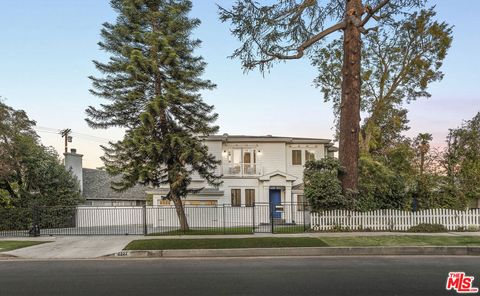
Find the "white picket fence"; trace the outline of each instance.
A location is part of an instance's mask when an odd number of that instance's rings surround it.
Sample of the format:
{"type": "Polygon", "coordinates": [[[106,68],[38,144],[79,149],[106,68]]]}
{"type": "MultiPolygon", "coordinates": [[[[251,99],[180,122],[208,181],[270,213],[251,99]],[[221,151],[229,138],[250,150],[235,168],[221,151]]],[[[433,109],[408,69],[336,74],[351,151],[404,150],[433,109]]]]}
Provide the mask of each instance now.
{"type": "Polygon", "coordinates": [[[473,229],[479,230],[480,226],[480,209],[473,209],[465,211],[461,211],[446,209],[429,209],[414,212],[397,210],[379,210],[367,212],[363,212],[340,210],[325,211],[317,213],[311,213],[311,229],[317,231],[326,231],[340,228],[347,228],[351,230],[393,231],[406,231],[411,227],[423,223],[444,225],[450,231],[473,229]]]}

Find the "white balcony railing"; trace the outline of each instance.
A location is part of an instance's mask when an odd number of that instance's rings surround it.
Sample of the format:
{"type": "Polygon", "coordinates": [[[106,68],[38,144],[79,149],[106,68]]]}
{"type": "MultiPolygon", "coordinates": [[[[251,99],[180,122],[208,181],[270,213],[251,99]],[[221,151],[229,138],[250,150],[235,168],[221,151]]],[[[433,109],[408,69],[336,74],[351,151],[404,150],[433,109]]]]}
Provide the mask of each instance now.
{"type": "Polygon", "coordinates": [[[261,175],[262,171],[260,166],[258,164],[246,163],[239,163],[237,164],[231,164],[223,165],[223,175],[228,176],[257,176],[261,175]]]}

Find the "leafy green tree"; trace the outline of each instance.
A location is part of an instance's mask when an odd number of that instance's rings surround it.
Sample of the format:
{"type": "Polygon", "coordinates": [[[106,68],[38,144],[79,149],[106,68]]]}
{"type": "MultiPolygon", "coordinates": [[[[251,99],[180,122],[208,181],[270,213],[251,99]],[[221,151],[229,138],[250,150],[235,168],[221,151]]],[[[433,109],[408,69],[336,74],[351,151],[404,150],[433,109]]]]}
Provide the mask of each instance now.
{"type": "Polygon", "coordinates": [[[414,179],[414,186],[412,189],[413,207],[417,209],[442,208],[459,209],[463,210],[466,206],[466,200],[460,189],[454,182],[450,182],[447,172],[443,166],[445,162],[446,153],[430,147],[430,143],[432,139],[432,135],[428,133],[420,133],[413,141],[411,150],[415,151],[415,156],[412,162],[414,169],[413,175],[414,179]]]}
{"type": "Polygon", "coordinates": [[[382,209],[410,209],[412,197],[412,189],[415,185],[414,174],[414,169],[411,164],[413,160],[413,151],[407,142],[405,142],[389,149],[382,157],[371,155],[362,155],[360,159],[359,188],[359,196],[357,205],[357,209],[364,211],[382,209]]]}
{"type": "Polygon", "coordinates": [[[0,202],[5,207],[27,207],[32,205],[45,206],[74,206],[81,202],[81,198],[77,179],[68,172],[60,161],[57,152],[38,143],[38,137],[33,129],[35,122],[29,119],[25,112],[21,110],[16,110],[0,102],[0,174],[0,202]]]}
{"type": "Polygon", "coordinates": [[[25,147],[29,147],[36,144],[37,137],[33,129],[35,122],[29,119],[25,112],[21,110],[16,110],[6,105],[0,100],[0,189],[7,192],[10,198],[18,198],[17,194],[12,186],[12,180],[16,179],[21,181],[21,167],[20,162],[24,154],[25,156],[25,147]]]}
{"type": "MultiPolygon", "coordinates": [[[[384,150],[402,140],[402,132],[408,129],[407,110],[405,104],[422,97],[431,97],[427,90],[429,84],[443,79],[443,74],[440,70],[452,41],[452,28],[444,22],[435,21],[436,12],[432,9],[418,11],[405,18],[377,28],[364,36],[362,44],[362,58],[361,75],[362,79],[361,98],[361,109],[367,114],[361,127],[360,140],[360,148],[362,153],[382,154],[384,150]]],[[[332,101],[334,105],[334,113],[338,116],[340,112],[341,96],[341,77],[343,54],[342,44],[341,40],[335,40],[328,45],[318,51],[313,59],[313,64],[319,69],[319,74],[315,81],[315,85],[323,92],[325,101],[332,101]]]]}
{"type": "Polygon", "coordinates": [[[188,224],[181,199],[187,196],[192,173],[197,172],[211,185],[218,186],[220,182],[215,170],[218,162],[208,151],[201,138],[218,131],[218,127],[211,124],[217,119],[217,114],[212,113],[213,108],[202,101],[199,91],[216,87],[210,81],[201,79],[206,64],[201,57],[194,55],[194,51],[200,44],[200,40],[190,38],[192,30],[200,24],[199,20],[188,16],[192,6],[191,1],[183,0],[112,0],[111,5],[118,15],[115,23],[105,23],[101,32],[102,40],[99,44],[102,49],[112,55],[107,63],[95,62],[95,66],[104,76],[91,78],[93,82],[93,94],[110,102],[99,107],[88,107],[87,112],[89,125],[94,128],[124,127],[126,131],[123,139],[104,148],[105,154],[103,158],[107,171],[113,175],[122,175],[121,181],[112,184],[115,190],[124,190],[138,183],[154,186],[168,185],[170,190],[167,196],[175,205],[182,230],[188,230],[188,224]]]}
{"type": "Polygon", "coordinates": [[[0,208],[8,208],[12,207],[11,200],[11,199],[9,194],[10,193],[3,189],[0,189],[0,208]]]}
{"type": "Polygon", "coordinates": [[[352,202],[342,194],[341,184],[337,176],[343,172],[337,160],[333,158],[325,158],[320,160],[306,162],[304,172],[304,193],[307,200],[313,211],[352,208],[352,202]]]}
{"type": "Polygon", "coordinates": [[[276,62],[297,59],[314,54],[329,41],[336,42],[332,34],[338,31],[343,31],[342,45],[341,66],[337,81],[341,78],[341,101],[339,105],[339,157],[340,163],[345,169],[345,173],[341,175],[343,191],[356,190],[358,181],[358,171],[360,119],[361,71],[362,34],[368,33],[372,28],[366,28],[367,24],[381,27],[387,25],[403,14],[407,13],[413,8],[423,6],[424,0],[303,0],[278,0],[270,4],[261,5],[257,2],[252,0],[237,0],[231,10],[220,8],[220,17],[222,21],[230,21],[233,26],[232,32],[243,44],[233,53],[233,57],[241,59],[244,70],[250,70],[258,67],[262,72],[269,69],[276,62]]]}
{"type": "Polygon", "coordinates": [[[449,188],[456,194],[456,198],[458,203],[473,201],[480,199],[480,111],[472,119],[465,122],[459,127],[455,129],[451,129],[447,137],[447,148],[443,162],[448,180],[449,188]]]}

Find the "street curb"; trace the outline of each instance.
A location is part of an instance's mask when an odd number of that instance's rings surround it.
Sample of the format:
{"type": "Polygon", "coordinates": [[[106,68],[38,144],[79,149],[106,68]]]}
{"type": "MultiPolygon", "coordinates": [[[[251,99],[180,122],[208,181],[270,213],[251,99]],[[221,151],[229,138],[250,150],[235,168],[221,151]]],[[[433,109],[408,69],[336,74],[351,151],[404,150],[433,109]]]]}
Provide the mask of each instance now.
{"type": "Polygon", "coordinates": [[[103,257],[132,258],[176,258],[199,257],[259,257],[282,256],[390,256],[413,255],[433,255],[438,256],[442,255],[465,256],[480,256],[480,247],[453,246],[435,247],[417,247],[414,246],[410,247],[309,247],[287,248],[259,248],[225,249],[197,249],[175,250],[127,250],[105,256],[103,257]]]}
{"type": "Polygon", "coordinates": [[[9,259],[18,258],[17,256],[8,254],[0,253],[0,259],[9,259]]]}

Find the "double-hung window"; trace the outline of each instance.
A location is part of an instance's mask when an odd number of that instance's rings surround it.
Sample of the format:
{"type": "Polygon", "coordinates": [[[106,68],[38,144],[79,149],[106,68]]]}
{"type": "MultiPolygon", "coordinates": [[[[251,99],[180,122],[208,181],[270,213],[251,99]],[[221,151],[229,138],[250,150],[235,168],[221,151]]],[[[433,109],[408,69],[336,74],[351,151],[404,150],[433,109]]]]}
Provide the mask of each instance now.
{"type": "Polygon", "coordinates": [[[245,189],[245,204],[247,207],[251,207],[255,206],[255,190],[253,189],[245,189]]]}
{"type": "Polygon", "coordinates": [[[292,165],[302,165],[302,151],[300,150],[292,150],[292,165]]]}
{"type": "Polygon", "coordinates": [[[300,211],[305,211],[307,207],[307,201],[304,195],[297,195],[297,210],[300,211]]]}
{"type": "Polygon", "coordinates": [[[241,189],[231,189],[231,206],[234,207],[240,207],[241,205],[241,189]]]}

